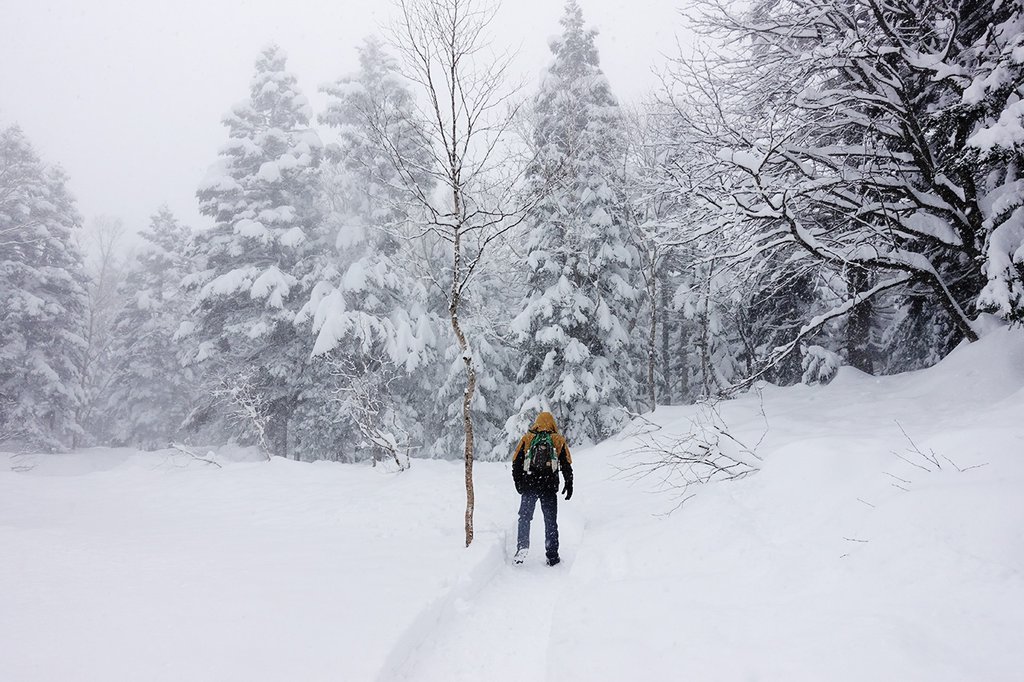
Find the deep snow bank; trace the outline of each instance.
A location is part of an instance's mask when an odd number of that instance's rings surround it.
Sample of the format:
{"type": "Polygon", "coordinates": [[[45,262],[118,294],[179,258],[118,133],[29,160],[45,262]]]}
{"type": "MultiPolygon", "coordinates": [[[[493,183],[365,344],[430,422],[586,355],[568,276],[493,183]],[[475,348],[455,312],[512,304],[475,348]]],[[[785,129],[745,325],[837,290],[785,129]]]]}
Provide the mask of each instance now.
{"type": "MultiPolygon", "coordinates": [[[[550,674],[557,679],[626,679],[642,664],[654,667],[654,679],[743,680],[1019,680],[1024,660],[1018,641],[1024,630],[1024,457],[1024,340],[1019,332],[1000,330],[978,343],[959,348],[935,369],[876,379],[846,368],[829,387],[766,388],[763,403],[768,430],[760,449],[764,469],[743,481],[708,486],[668,518],[646,518],[633,506],[619,510],[618,500],[631,500],[609,481],[599,499],[587,499],[595,519],[576,564],[575,577],[556,625],[550,674]],[[941,468],[914,451],[936,456],[941,468]]],[[[755,442],[764,429],[756,396],[750,395],[721,406],[725,421],[743,442],[755,442]]],[[[693,409],[659,409],[658,420],[669,429],[687,424],[693,409]]],[[[624,444],[608,442],[587,454],[611,463],[624,444]]]]}

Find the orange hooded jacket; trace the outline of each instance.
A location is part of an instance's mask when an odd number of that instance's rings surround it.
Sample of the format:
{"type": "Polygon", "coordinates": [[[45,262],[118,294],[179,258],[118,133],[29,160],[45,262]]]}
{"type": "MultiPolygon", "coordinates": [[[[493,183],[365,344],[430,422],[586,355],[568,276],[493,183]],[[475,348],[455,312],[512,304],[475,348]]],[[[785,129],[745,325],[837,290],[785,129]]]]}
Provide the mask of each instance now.
{"type": "MultiPolygon", "coordinates": [[[[524,455],[529,449],[535,434],[539,432],[546,432],[551,434],[551,438],[559,463],[559,468],[565,480],[566,486],[571,490],[573,477],[571,454],[565,437],[559,432],[553,414],[545,411],[538,414],[532,427],[520,440],[513,454],[513,478],[517,488],[521,490],[524,480],[524,455]]],[[[553,481],[554,486],[557,490],[558,479],[556,474],[553,481]]]]}

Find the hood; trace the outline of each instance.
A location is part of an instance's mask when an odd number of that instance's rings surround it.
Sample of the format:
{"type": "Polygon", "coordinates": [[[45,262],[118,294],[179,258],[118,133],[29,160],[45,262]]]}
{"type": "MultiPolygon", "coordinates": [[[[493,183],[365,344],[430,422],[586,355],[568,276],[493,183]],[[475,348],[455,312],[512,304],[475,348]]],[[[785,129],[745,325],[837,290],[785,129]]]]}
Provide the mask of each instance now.
{"type": "Polygon", "coordinates": [[[545,411],[540,413],[539,413],[531,429],[533,431],[545,431],[555,433],[559,432],[554,417],[550,412],[545,411]]]}

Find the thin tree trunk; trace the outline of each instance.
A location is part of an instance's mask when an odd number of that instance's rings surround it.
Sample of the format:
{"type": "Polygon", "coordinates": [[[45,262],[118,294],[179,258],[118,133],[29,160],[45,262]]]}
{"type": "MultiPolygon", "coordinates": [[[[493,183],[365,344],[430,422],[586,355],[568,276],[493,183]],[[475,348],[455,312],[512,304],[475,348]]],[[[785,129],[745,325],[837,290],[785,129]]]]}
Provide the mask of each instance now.
{"type": "Polygon", "coordinates": [[[661,321],[661,358],[663,399],[669,404],[676,404],[672,386],[672,373],[673,369],[669,349],[670,340],[667,292],[669,288],[667,276],[660,289],[659,314],[661,321]]]}
{"type": "MultiPolygon", "coordinates": [[[[280,457],[287,458],[289,449],[288,442],[289,423],[295,406],[295,398],[286,397],[279,399],[270,405],[271,416],[268,426],[267,440],[272,454],[280,457]]],[[[295,459],[299,460],[299,453],[295,452],[295,459]]]]}
{"type": "Polygon", "coordinates": [[[654,264],[656,260],[652,259],[651,275],[649,279],[650,285],[650,324],[648,344],[648,365],[647,369],[649,394],[648,398],[650,412],[656,411],[657,392],[655,382],[655,374],[658,316],[657,296],[658,292],[656,268],[654,264]]]}
{"type": "Polygon", "coordinates": [[[704,283],[707,287],[702,286],[703,310],[698,318],[700,327],[700,340],[699,345],[701,353],[701,398],[711,398],[711,367],[709,330],[710,314],[710,273],[704,283]]]}
{"type": "MultiPolygon", "coordinates": [[[[452,293],[449,311],[451,324],[461,351],[467,374],[467,381],[463,401],[463,419],[465,435],[464,457],[465,467],[466,502],[465,521],[465,540],[467,548],[471,543],[474,535],[473,521],[475,504],[475,495],[473,481],[474,439],[471,406],[476,386],[476,372],[473,358],[459,319],[458,310],[460,302],[459,275],[461,262],[460,241],[457,231],[454,246],[452,293]]],[[[456,193],[455,202],[458,207],[458,197],[456,193]]]]}
{"type": "Polygon", "coordinates": [[[458,341],[467,372],[467,382],[463,400],[463,419],[465,435],[464,457],[465,467],[466,500],[465,523],[465,540],[467,548],[471,543],[474,537],[473,516],[474,518],[475,498],[473,479],[474,439],[471,405],[476,386],[476,372],[473,360],[463,331],[460,324],[454,302],[450,310],[451,325],[458,341]]]}

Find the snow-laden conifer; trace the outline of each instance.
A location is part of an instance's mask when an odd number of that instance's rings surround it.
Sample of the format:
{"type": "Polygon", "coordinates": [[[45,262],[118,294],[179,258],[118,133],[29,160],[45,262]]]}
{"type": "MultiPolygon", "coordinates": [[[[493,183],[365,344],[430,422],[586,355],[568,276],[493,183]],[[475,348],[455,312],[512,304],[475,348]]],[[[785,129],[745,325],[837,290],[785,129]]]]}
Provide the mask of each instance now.
{"type": "Polygon", "coordinates": [[[964,152],[964,164],[978,164],[985,173],[984,182],[987,199],[982,205],[986,235],[984,268],[987,282],[979,297],[979,306],[1016,322],[1024,321],[1024,7],[1018,2],[998,3],[987,27],[983,24],[987,14],[979,8],[973,19],[981,28],[979,37],[967,52],[974,69],[970,72],[971,80],[962,93],[961,107],[973,113],[973,127],[964,152]]]}
{"type": "MultiPolygon", "coordinates": [[[[332,99],[320,120],[339,131],[341,141],[330,146],[331,167],[325,189],[330,209],[327,218],[334,235],[334,246],[303,316],[311,317],[316,335],[315,354],[322,355],[342,346],[342,350],[377,354],[411,372],[425,363],[432,334],[426,333],[425,293],[409,252],[408,191],[401,186],[393,165],[381,148],[382,140],[399,145],[411,135],[398,129],[411,121],[414,103],[409,90],[395,72],[395,63],[376,39],[369,39],[360,47],[360,72],[323,89],[332,99]],[[393,122],[383,137],[375,125],[385,119],[393,122]]],[[[426,163],[415,146],[402,150],[403,158],[426,163]]]]}
{"type": "Polygon", "coordinates": [[[175,338],[179,326],[188,319],[189,301],[182,287],[182,281],[189,271],[188,251],[192,236],[191,229],[179,221],[167,206],[162,206],[151,218],[149,225],[140,234],[144,241],[121,288],[125,303],[114,324],[116,373],[107,406],[112,418],[112,436],[116,442],[136,444],[146,447],[162,447],[177,434],[194,402],[195,394],[194,369],[181,366],[180,344],[175,338]]]}
{"type": "Polygon", "coordinates": [[[205,364],[207,375],[222,384],[230,397],[232,382],[241,375],[261,395],[270,413],[268,443],[276,455],[288,452],[288,427],[301,387],[306,380],[311,343],[308,334],[300,333],[294,324],[297,313],[306,302],[313,284],[310,271],[318,245],[317,230],[320,224],[317,170],[323,150],[319,137],[310,126],[311,107],[300,92],[294,75],[287,71],[285,54],[277,46],[268,46],[257,59],[248,100],[236,105],[224,120],[230,139],[220,152],[220,163],[212,170],[197,192],[202,213],[217,221],[213,229],[197,234],[195,252],[202,260],[197,272],[186,280],[196,295],[189,336],[194,340],[190,361],[205,364]]]}
{"type": "MultiPolygon", "coordinates": [[[[298,319],[315,337],[313,353],[324,376],[319,388],[323,399],[332,404],[330,428],[337,440],[362,447],[363,452],[389,448],[393,442],[406,447],[423,446],[423,423],[417,406],[428,405],[431,388],[419,385],[432,371],[438,320],[428,309],[426,290],[415,263],[408,212],[410,198],[384,146],[397,145],[402,158],[422,167],[427,163],[411,128],[415,104],[405,81],[396,73],[396,64],[378,40],[369,37],[359,49],[359,71],[323,88],[330,101],[320,120],[338,132],[338,141],[329,146],[323,170],[326,230],[331,239],[319,256],[313,290],[298,319]]],[[[324,433],[323,419],[313,414],[314,430],[324,433]]],[[[357,453],[345,452],[345,458],[358,457],[357,453]]],[[[421,177],[423,187],[430,183],[421,177]]]]}
{"type": "Polygon", "coordinates": [[[507,423],[510,435],[520,434],[540,409],[550,409],[572,438],[582,441],[606,437],[624,423],[624,408],[633,409],[637,398],[637,372],[631,356],[635,343],[629,332],[638,295],[635,252],[629,244],[624,217],[623,181],[624,147],[619,106],[599,66],[594,29],[585,28],[579,4],[570,0],[561,21],[562,33],[550,43],[555,58],[545,74],[533,104],[535,160],[527,179],[536,188],[554,185],[531,215],[523,249],[525,260],[521,266],[530,288],[513,327],[519,334],[523,354],[516,416],[507,423]]]}
{"type": "Polygon", "coordinates": [[[82,335],[86,293],[82,257],[72,237],[81,224],[62,171],[43,163],[18,126],[0,130],[0,287],[4,300],[0,323],[0,440],[16,439],[30,445],[53,450],[69,446],[74,436],[82,432],[75,416],[83,397],[78,379],[85,343],[82,335]]]}

